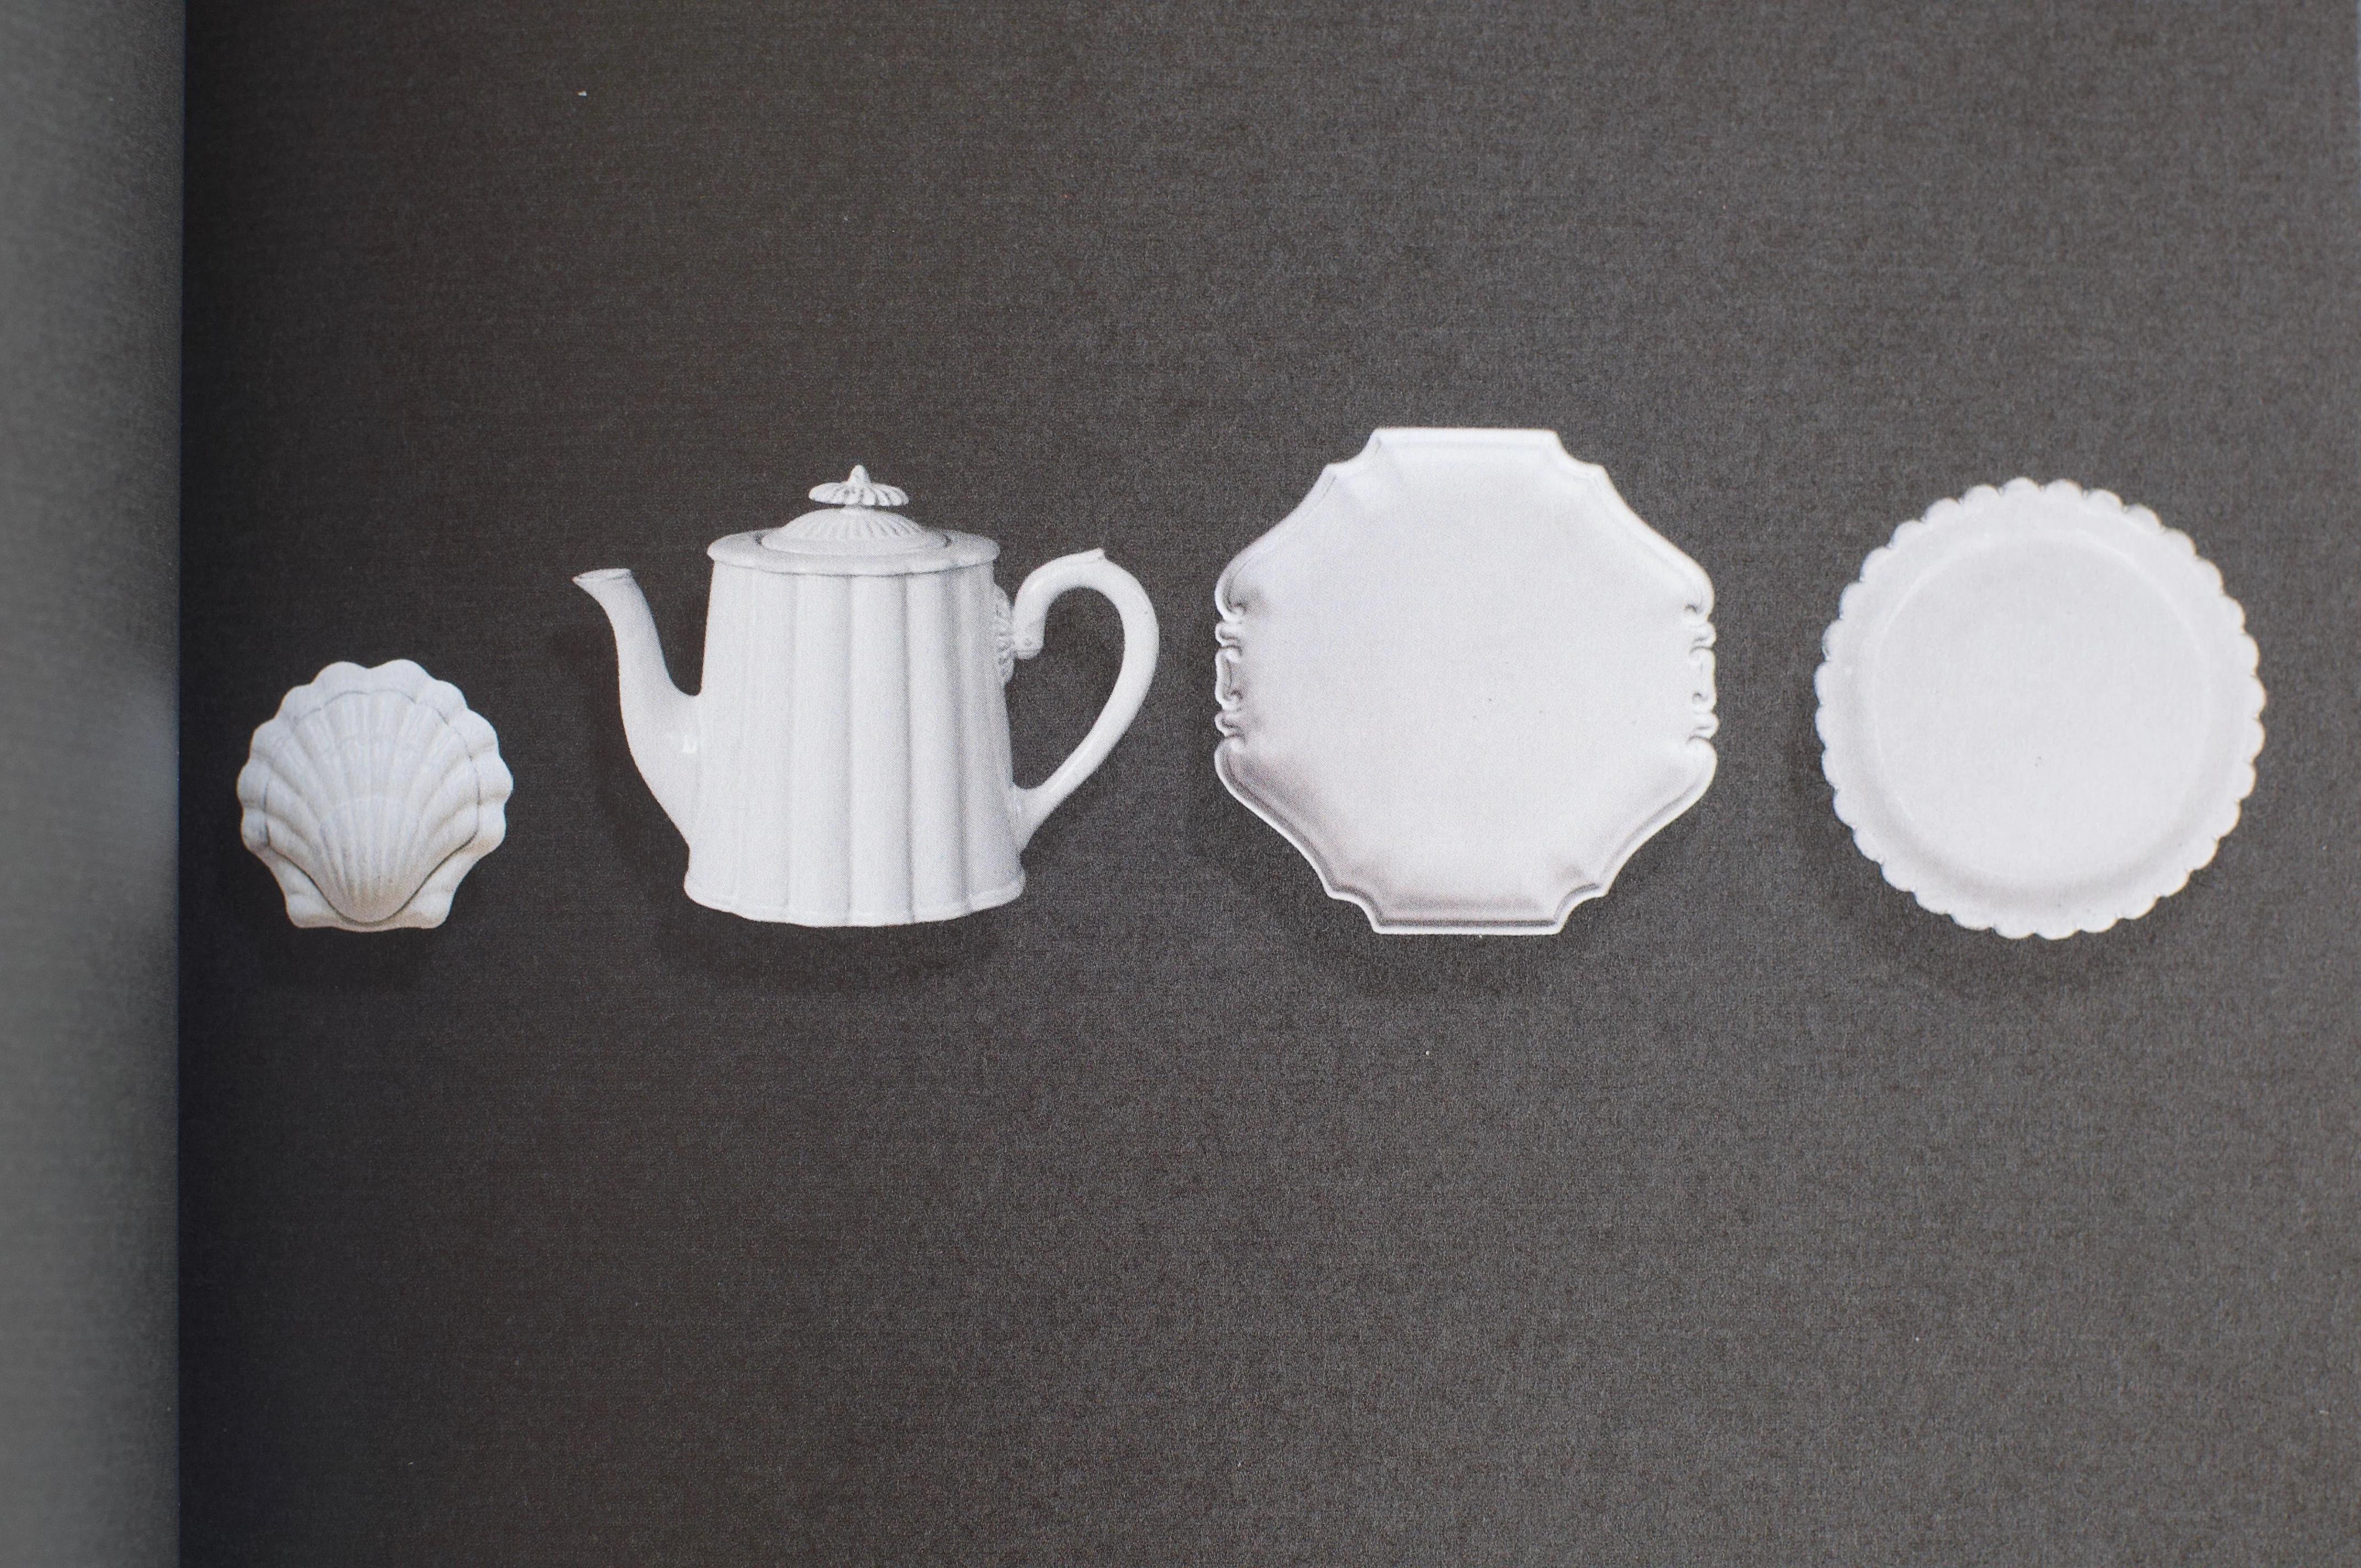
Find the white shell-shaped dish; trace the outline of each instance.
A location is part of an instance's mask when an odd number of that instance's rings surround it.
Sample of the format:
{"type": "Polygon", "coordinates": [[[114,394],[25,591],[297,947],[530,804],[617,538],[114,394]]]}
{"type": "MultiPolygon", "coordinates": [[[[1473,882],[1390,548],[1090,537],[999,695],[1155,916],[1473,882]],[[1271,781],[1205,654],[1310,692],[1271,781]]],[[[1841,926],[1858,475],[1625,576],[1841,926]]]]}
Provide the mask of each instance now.
{"type": "Polygon", "coordinates": [[[1330,895],[1359,905],[1379,933],[1540,934],[1560,931],[1574,906],[1603,894],[1637,847],[1703,795],[1715,770],[1711,590],[1706,573],[1633,514],[1599,467],[1572,459],[1552,431],[1382,429],[1356,458],[1330,466],[1295,511],[1232,561],[1217,585],[1217,773],[1230,792],[1279,831],[1311,861],[1330,895]]]}
{"type": "Polygon", "coordinates": [[[2186,536],[2107,492],[2020,479],[1938,503],[1869,556],[1824,639],[1817,724],[1837,813],[1890,883],[1967,927],[2058,938],[2139,916],[2211,861],[2253,786],[2265,697],[2242,610],[2186,536]]]}
{"type": "Polygon", "coordinates": [[[457,687],[435,679],[412,661],[398,660],[370,669],[338,662],[285,696],[276,716],[255,731],[248,762],[237,779],[244,843],[273,871],[294,925],[362,931],[437,927],[445,919],[455,890],[472,866],[501,842],[512,782],[490,724],[468,708],[457,687]]]}

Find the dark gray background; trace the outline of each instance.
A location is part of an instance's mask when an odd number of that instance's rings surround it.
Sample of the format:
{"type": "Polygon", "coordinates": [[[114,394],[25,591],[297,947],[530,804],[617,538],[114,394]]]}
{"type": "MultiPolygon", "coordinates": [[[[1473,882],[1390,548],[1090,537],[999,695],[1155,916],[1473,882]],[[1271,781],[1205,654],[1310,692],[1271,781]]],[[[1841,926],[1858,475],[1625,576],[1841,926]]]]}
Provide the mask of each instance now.
{"type": "Polygon", "coordinates": [[[173,1561],[175,1541],[174,774],[181,133],[181,9],[167,0],[0,0],[0,1564],[44,1568],[155,1568],[173,1561]]]}
{"type": "MultiPolygon", "coordinates": [[[[2348,5],[1433,6],[203,4],[192,8],[184,765],[186,1544],[191,1563],[2333,1562],[2361,1555],[2361,1169],[2356,407],[2355,15],[2348,5]],[[1383,423],[1548,425],[1715,578],[1723,727],[1715,787],[1554,939],[1379,938],[1213,778],[1211,588],[1219,567],[1383,423]],[[1001,540],[1006,576],[1096,543],[1141,576],[1165,617],[1167,662],[1130,739],[1033,843],[1020,902],[948,926],[856,934],[757,927],[687,903],[681,847],[625,756],[604,623],[571,574],[631,565],[693,682],[710,538],[785,518],[855,459],[911,491],[917,516],[1001,540]],[[2021,474],[2111,488],[2190,531],[2246,608],[2271,696],[2258,789],[2217,862],[2143,921],[2053,946],[1964,932],[1886,888],[1832,817],[1810,725],[1817,637],[1864,554],[1934,499],[2021,474]],[[232,785],[252,726],[325,662],[404,656],[457,683],[497,727],[518,779],[510,835],[432,935],[295,932],[236,835],[232,785]]],[[[1115,668],[1114,616],[1071,600],[1012,690],[1020,773],[1034,778],[1079,735],[1115,668]]]]}

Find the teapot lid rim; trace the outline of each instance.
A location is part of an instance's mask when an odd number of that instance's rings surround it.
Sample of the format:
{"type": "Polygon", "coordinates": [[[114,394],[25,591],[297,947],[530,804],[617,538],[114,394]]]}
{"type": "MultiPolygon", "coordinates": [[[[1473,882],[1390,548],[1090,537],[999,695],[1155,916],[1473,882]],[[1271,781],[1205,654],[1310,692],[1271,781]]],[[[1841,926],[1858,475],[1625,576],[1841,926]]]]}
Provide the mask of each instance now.
{"type": "Polygon", "coordinates": [[[707,554],[719,564],[784,575],[854,576],[905,576],[947,571],[994,561],[999,554],[999,544],[989,539],[948,530],[928,530],[930,543],[915,549],[903,542],[900,548],[844,550],[842,543],[825,550],[804,547],[796,542],[771,543],[784,529],[771,528],[729,535],[709,544],[707,554]]]}

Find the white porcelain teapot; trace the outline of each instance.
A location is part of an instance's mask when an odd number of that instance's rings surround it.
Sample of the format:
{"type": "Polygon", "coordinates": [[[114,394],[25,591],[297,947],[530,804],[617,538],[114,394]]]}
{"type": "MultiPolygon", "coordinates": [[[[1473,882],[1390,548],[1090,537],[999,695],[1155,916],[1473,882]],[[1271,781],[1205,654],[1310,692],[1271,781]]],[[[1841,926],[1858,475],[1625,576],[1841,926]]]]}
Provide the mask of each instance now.
{"type": "Polygon", "coordinates": [[[1159,653],[1158,620],[1138,581],[1094,550],[1049,561],[1024,581],[1013,606],[994,582],[994,542],[921,526],[895,511],[908,498],[855,467],[848,480],[809,492],[824,507],[781,527],[715,541],[702,688],[693,698],[672,685],[644,596],[626,568],[576,576],[610,618],[618,644],[623,719],[633,761],[690,849],[685,891],[696,902],[752,919],[815,926],[895,925],[951,918],[1011,901],[1025,886],[1018,855],[1042,820],[1103,762],[1141,707],[1159,653]],[[1120,610],[1126,643],[1115,689],[1082,742],[1039,786],[1014,784],[1003,686],[1017,660],[1038,652],[1049,606],[1070,588],[1100,591],[1120,610]]]}

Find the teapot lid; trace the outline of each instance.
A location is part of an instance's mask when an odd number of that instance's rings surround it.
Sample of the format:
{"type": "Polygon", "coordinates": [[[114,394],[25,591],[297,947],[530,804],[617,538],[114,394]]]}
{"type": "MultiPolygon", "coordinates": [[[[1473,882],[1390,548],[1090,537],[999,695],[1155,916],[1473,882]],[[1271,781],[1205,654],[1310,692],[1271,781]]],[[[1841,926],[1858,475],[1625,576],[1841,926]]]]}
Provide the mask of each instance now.
{"type": "Polygon", "coordinates": [[[993,559],[998,547],[976,536],[926,528],[892,509],[907,504],[906,491],[873,480],[864,466],[856,465],[844,481],[817,485],[807,494],[823,507],[773,529],[718,540],[708,552],[717,561],[772,572],[841,575],[895,575],[938,571],[993,559]]]}

